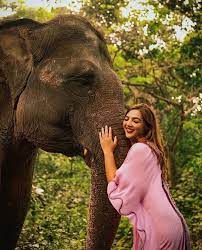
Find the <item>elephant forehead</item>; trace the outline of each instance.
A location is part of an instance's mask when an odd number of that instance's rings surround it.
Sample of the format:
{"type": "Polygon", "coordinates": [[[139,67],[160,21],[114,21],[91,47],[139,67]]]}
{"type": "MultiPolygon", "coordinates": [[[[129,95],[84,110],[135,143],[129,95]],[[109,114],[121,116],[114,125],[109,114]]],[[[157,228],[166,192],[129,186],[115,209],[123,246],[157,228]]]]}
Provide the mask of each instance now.
{"type": "Polygon", "coordinates": [[[60,85],[62,81],[59,77],[58,75],[53,69],[51,64],[48,64],[42,68],[39,73],[39,77],[40,81],[41,81],[48,84],[55,86],[59,86],[60,85]]]}
{"type": "Polygon", "coordinates": [[[85,53],[79,58],[74,56],[70,57],[66,57],[60,58],[55,57],[51,59],[46,59],[41,66],[39,75],[41,76],[50,75],[55,75],[55,77],[63,76],[63,77],[68,75],[71,74],[79,75],[88,71],[89,72],[98,71],[96,70],[101,68],[101,67],[98,61],[93,57],[89,57],[86,60],[87,57],[83,56],[85,53]]]}

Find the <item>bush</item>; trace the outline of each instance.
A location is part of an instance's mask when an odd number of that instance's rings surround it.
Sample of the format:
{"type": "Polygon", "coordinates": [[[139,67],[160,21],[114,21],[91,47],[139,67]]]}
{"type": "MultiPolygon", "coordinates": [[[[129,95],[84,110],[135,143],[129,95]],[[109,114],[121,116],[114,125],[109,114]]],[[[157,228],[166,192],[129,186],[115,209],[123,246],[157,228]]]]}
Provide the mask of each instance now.
{"type": "Polygon", "coordinates": [[[201,211],[202,203],[201,190],[202,162],[202,158],[200,153],[196,158],[196,156],[191,160],[183,167],[181,176],[176,187],[172,191],[172,193],[180,210],[184,216],[187,222],[190,232],[192,241],[193,249],[197,250],[202,249],[202,242],[201,238],[202,232],[202,218],[201,211]]]}

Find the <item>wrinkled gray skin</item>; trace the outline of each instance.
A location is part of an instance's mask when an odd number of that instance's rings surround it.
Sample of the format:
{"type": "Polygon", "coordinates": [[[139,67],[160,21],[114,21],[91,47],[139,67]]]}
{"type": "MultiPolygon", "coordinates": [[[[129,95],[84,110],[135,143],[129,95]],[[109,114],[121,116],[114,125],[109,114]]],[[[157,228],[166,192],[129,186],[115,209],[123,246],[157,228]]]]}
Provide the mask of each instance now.
{"type": "Polygon", "coordinates": [[[100,33],[96,30],[83,18],[72,15],[62,16],[43,24],[27,19],[6,22],[0,25],[0,160],[0,250],[14,250],[28,209],[32,184],[33,164],[38,148],[51,152],[58,152],[68,156],[82,155],[84,146],[89,150],[85,160],[92,172],[92,181],[88,223],[88,231],[86,243],[86,249],[97,250],[110,249],[117,229],[120,217],[108,201],[106,190],[107,184],[104,169],[103,154],[99,142],[98,131],[106,124],[112,126],[114,133],[118,136],[119,142],[115,152],[117,167],[122,163],[128,149],[127,142],[123,135],[122,122],[124,114],[122,89],[119,79],[113,70],[105,42],[100,33]]]}

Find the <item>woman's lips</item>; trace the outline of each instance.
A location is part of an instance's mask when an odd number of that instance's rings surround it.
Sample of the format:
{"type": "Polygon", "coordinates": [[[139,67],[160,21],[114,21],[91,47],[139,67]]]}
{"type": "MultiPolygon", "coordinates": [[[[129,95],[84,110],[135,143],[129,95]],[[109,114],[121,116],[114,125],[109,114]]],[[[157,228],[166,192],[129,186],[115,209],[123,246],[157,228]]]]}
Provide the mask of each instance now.
{"type": "Polygon", "coordinates": [[[134,130],[128,129],[126,129],[126,132],[130,134],[134,132],[134,130]]]}

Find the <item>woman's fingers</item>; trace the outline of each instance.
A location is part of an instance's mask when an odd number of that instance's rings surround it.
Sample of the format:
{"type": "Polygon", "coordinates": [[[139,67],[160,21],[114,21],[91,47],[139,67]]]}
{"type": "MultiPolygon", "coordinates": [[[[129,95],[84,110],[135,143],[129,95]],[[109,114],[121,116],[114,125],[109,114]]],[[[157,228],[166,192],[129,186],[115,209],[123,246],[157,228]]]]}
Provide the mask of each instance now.
{"type": "Polygon", "coordinates": [[[110,151],[108,152],[113,152],[115,148],[117,145],[117,137],[115,136],[113,140],[112,133],[112,128],[107,126],[106,124],[106,126],[101,128],[101,131],[97,134],[99,134],[99,138],[101,146],[103,151],[107,152],[110,151]]]}
{"type": "Polygon", "coordinates": [[[114,137],[114,141],[115,147],[117,145],[118,139],[117,141],[117,136],[114,137]]]}
{"type": "Polygon", "coordinates": [[[103,126],[101,129],[101,136],[103,137],[105,133],[103,126]]]}
{"type": "Polygon", "coordinates": [[[106,126],[101,128],[101,132],[99,132],[99,137],[103,139],[105,137],[106,138],[110,137],[108,138],[112,139],[112,128],[107,126],[108,125],[104,125],[106,126]]]}
{"type": "Polygon", "coordinates": [[[109,126],[105,125],[105,136],[109,137],[108,136],[108,127],[109,126]]]}
{"type": "Polygon", "coordinates": [[[101,133],[102,137],[108,137],[108,127],[106,124],[106,126],[101,128],[101,133]]]}
{"type": "Polygon", "coordinates": [[[113,128],[109,127],[109,138],[112,139],[112,129],[113,128]]]}
{"type": "Polygon", "coordinates": [[[99,137],[100,141],[102,140],[102,136],[100,131],[99,133],[99,137]]]}

